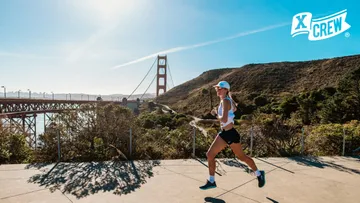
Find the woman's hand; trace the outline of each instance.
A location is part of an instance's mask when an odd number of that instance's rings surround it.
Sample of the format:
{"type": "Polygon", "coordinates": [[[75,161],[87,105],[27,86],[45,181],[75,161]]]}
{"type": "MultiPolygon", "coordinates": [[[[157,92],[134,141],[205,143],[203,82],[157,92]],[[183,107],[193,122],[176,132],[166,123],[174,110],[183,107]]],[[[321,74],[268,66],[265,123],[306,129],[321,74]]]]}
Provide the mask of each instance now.
{"type": "Polygon", "coordinates": [[[211,114],[214,116],[218,115],[217,114],[217,110],[216,107],[212,109],[211,114]]]}

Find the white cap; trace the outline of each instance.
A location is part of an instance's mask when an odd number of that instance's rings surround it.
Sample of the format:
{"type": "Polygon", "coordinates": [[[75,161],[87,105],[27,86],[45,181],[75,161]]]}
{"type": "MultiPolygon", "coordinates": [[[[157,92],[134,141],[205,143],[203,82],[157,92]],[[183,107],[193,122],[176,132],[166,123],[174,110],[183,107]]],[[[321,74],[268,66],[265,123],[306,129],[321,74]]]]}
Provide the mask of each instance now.
{"type": "Polygon", "coordinates": [[[228,82],[224,81],[221,81],[216,85],[213,87],[217,86],[215,87],[225,88],[229,90],[230,90],[230,84],[228,82]]]}

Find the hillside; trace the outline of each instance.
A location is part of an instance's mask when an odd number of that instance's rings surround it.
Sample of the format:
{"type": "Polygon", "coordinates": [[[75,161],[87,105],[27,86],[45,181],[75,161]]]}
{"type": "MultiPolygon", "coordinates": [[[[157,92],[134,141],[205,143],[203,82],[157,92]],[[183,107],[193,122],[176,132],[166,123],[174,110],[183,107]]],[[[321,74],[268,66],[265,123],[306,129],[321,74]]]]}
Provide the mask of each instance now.
{"type": "Polygon", "coordinates": [[[259,64],[249,64],[242,67],[236,68],[217,69],[206,71],[199,76],[176,87],[156,98],[156,102],[168,105],[177,111],[189,113],[198,116],[203,116],[211,110],[211,101],[213,106],[218,104],[218,99],[212,86],[221,80],[227,80],[231,85],[232,91],[237,101],[248,104],[252,104],[254,97],[261,94],[270,100],[276,101],[285,95],[296,95],[303,92],[307,92],[320,89],[327,87],[336,87],[341,79],[347,74],[360,67],[360,55],[348,56],[308,61],[290,62],[282,62],[259,64]]]}

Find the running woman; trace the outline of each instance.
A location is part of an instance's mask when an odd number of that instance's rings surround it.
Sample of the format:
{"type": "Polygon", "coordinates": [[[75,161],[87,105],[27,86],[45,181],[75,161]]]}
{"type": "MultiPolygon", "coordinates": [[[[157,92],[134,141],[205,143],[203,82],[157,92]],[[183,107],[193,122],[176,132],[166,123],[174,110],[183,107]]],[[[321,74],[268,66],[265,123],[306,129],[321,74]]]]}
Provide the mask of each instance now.
{"type": "Polygon", "coordinates": [[[215,158],[218,153],[223,150],[226,146],[230,146],[233,152],[239,159],[247,164],[255,173],[257,177],[258,181],[258,187],[263,187],[265,184],[265,171],[259,171],[257,167],[252,158],[244,154],[242,147],[240,143],[240,135],[234,127],[234,120],[236,108],[236,102],[232,99],[230,91],[230,86],[228,82],[224,81],[220,81],[217,85],[214,86],[220,99],[220,103],[217,112],[217,113],[215,109],[211,112],[217,115],[217,118],[220,122],[221,130],[216,137],[206,154],[208,162],[210,176],[205,185],[198,187],[203,190],[217,187],[215,180],[215,171],[216,165],[215,158]]]}

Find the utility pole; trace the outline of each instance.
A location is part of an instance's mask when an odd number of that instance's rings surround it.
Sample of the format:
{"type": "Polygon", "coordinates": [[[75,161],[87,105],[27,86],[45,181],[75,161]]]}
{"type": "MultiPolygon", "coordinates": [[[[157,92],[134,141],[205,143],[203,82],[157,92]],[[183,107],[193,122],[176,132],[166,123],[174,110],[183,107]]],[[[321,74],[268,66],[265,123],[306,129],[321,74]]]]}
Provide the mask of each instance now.
{"type": "Polygon", "coordinates": [[[212,89],[210,86],[210,90],[209,93],[210,97],[211,111],[213,109],[212,98],[212,89]]]}
{"type": "Polygon", "coordinates": [[[4,89],[4,98],[6,98],[6,87],[4,86],[2,86],[0,87],[4,89]]]}
{"type": "MultiPolygon", "coordinates": [[[[210,103],[211,107],[210,109],[212,112],[213,107],[212,100],[212,87],[210,84],[209,89],[210,103]]],[[[208,71],[207,74],[207,80],[208,84],[210,80],[209,76],[209,72],[211,71],[208,71]]]]}

